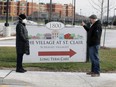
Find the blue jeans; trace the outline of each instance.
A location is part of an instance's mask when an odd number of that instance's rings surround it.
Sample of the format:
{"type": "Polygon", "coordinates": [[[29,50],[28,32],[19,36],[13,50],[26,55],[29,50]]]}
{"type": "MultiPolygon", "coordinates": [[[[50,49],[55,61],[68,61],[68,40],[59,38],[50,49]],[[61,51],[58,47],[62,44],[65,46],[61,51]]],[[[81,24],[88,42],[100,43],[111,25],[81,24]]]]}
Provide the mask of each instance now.
{"type": "Polygon", "coordinates": [[[98,52],[100,47],[100,45],[96,45],[89,47],[89,56],[92,64],[91,65],[91,72],[98,73],[99,75],[100,71],[100,67],[99,58],[98,52]]]}

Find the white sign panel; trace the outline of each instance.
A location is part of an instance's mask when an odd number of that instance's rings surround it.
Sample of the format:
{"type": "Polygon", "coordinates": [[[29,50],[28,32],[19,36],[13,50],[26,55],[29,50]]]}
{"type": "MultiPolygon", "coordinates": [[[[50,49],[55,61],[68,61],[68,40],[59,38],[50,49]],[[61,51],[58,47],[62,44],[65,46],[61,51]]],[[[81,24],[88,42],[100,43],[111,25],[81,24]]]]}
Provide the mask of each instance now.
{"type": "Polygon", "coordinates": [[[29,34],[30,48],[30,56],[24,55],[24,62],[27,63],[38,63],[55,62],[86,62],[86,31],[82,28],[84,27],[73,27],[67,28],[69,27],[64,27],[64,25],[62,23],[58,22],[50,22],[45,26],[41,26],[37,27],[33,26],[33,28],[27,27],[28,29],[29,34]]]}

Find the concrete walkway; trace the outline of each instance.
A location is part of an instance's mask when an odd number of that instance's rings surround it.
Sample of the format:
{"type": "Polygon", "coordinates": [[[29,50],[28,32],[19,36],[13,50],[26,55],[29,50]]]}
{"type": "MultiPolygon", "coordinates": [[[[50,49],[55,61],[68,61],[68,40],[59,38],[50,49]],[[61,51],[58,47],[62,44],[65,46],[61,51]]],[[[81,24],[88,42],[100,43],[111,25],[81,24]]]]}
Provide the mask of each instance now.
{"type": "Polygon", "coordinates": [[[0,41],[7,40],[15,40],[17,38],[14,36],[10,36],[12,37],[2,37],[1,36],[0,41]]]}
{"type": "Polygon", "coordinates": [[[0,87],[116,87],[116,73],[102,73],[100,77],[92,77],[88,75],[84,74],[86,73],[70,72],[47,72],[33,71],[29,71],[25,73],[16,73],[15,71],[5,70],[0,70],[0,87]]]}

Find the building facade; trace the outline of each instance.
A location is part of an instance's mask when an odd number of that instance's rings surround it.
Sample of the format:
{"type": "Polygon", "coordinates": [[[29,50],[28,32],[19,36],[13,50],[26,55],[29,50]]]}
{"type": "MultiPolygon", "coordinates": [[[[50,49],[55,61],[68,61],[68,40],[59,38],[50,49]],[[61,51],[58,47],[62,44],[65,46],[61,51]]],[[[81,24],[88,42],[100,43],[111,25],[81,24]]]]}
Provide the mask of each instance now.
{"type": "MultiPolygon", "coordinates": [[[[54,3],[53,5],[52,3],[52,13],[54,14],[55,13],[59,14],[60,18],[62,14],[62,12],[63,5],[62,4],[58,4],[54,3]]],[[[46,8],[47,10],[45,11],[50,12],[50,4],[46,4],[46,8]]]]}
{"type": "Polygon", "coordinates": [[[38,8],[39,12],[47,12],[47,8],[45,3],[39,3],[39,10],[38,8]]]}
{"type": "MultiPolygon", "coordinates": [[[[18,16],[20,14],[26,14],[28,16],[32,15],[32,13],[40,11],[37,9],[39,9],[39,5],[36,3],[28,2],[25,0],[18,1],[16,2],[12,0],[10,0],[9,3],[9,16],[14,17],[18,16]]],[[[6,12],[6,3],[7,5],[6,1],[0,1],[0,16],[5,16],[6,12]]]]}
{"type": "Polygon", "coordinates": [[[28,2],[27,5],[27,16],[29,16],[33,14],[34,13],[39,11],[39,4],[34,3],[30,2],[28,2]]]}
{"type": "Polygon", "coordinates": [[[20,0],[22,1],[18,1],[17,4],[17,15],[22,14],[27,14],[27,2],[24,0],[20,0]]]}
{"type": "MultiPolygon", "coordinates": [[[[27,0],[22,0],[18,1],[10,0],[9,3],[9,16],[14,17],[18,16],[20,14],[27,14],[25,15],[30,16],[34,14],[35,13],[42,13],[43,16],[46,16],[46,17],[43,18],[49,17],[50,7],[50,3],[44,4],[46,3],[39,3],[31,2],[27,2],[27,0]],[[48,14],[47,17],[46,14],[47,14],[48,14]]],[[[58,19],[58,18],[67,17],[73,17],[74,11],[74,6],[71,4],[66,4],[62,5],[62,4],[53,3],[52,6],[52,17],[58,19]]],[[[6,1],[0,1],[0,16],[5,16],[6,12],[6,1]]]]}
{"type": "Polygon", "coordinates": [[[73,17],[74,13],[74,6],[71,4],[64,4],[63,7],[62,11],[63,9],[62,16],[63,17],[73,17]]]}
{"type": "MultiPolygon", "coordinates": [[[[15,2],[12,0],[10,0],[9,3],[9,16],[17,16],[17,2],[15,2]]],[[[7,5],[6,1],[0,1],[0,16],[5,16],[6,14],[6,5],[7,5]]]]}

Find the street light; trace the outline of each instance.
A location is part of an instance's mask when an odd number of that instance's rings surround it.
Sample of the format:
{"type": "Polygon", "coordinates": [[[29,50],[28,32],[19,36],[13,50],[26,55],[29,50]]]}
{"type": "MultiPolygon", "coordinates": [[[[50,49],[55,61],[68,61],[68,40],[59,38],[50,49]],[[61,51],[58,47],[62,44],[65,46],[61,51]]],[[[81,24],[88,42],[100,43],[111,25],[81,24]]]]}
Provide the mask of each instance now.
{"type": "Polygon", "coordinates": [[[83,10],[81,8],[80,10],[80,19],[82,22],[82,16],[81,15],[82,15],[81,11],[83,10]]]}
{"type": "Polygon", "coordinates": [[[114,10],[114,15],[112,24],[113,26],[113,21],[114,23],[116,18],[115,15],[116,17],[115,13],[116,7],[114,10]]]}
{"type": "Polygon", "coordinates": [[[80,8],[80,16],[81,14],[82,8],[81,10],[80,8]]]}
{"type": "Polygon", "coordinates": [[[9,9],[8,11],[9,7],[9,0],[7,0],[7,4],[6,11],[6,21],[5,26],[8,27],[9,25],[8,21],[9,15],[8,16],[9,12],[9,9]]]}
{"type": "Polygon", "coordinates": [[[108,26],[109,22],[109,0],[107,2],[107,23],[105,27],[104,33],[103,46],[104,47],[105,47],[105,43],[106,35],[106,26],[108,26]]]}
{"type": "Polygon", "coordinates": [[[33,0],[32,1],[32,9],[31,7],[32,11],[32,17],[31,15],[33,21],[33,13],[34,15],[33,10],[33,0]]]}
{"type": "Polygon", "coordinates": [[[108,0],[107,5],[107,24],[109,21],[109,0],[108,0]]]}
{"type": "Polygon", "coordinates": [[[74,20],[73,18],[74,22],[73,20],[73,25],[75,25],[75,21],[76,9],[76,0],[74,0],[74,20]]]}
{"type": "Polygon", "coordinates": [[[115,16],[115,12],[116,8],[114,10],[114,19],[116,15],[115,16]]]}
{"type": "Polygon", "coordinates": [[[11,35],[11,27],[10,29],[8,21],[9,15],[9,0],[7,0],[6,5],[7,5],[6,8],[6,23],[4,24],[3,35],[5,37],[7,37],[11,35]]]}
{"type": "Polygon", "coordinates": [[[51,19],[52,15],[52,0],[50,0],[50,9],[49,13],[50,11],[49,16],[49,22],[50,22],[52,18],[51,19]]]}

